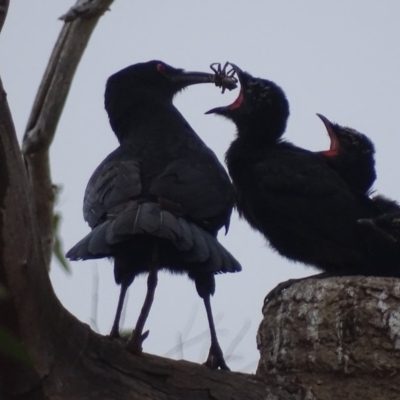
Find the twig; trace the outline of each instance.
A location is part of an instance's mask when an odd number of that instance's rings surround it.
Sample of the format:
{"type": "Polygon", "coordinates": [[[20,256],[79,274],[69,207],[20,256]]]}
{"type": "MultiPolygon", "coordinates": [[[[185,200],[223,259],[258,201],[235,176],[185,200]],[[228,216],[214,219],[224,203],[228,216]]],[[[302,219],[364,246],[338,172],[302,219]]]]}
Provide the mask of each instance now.
{"type": "Polygon", "coordinates": [[[92,269],[92,278],[93,276],[92,283],[92,301],[91,308],[90,325],[92,329],[98,333],[99,333],[99,330],[97,322],[98,318],[98,311],[99,293],[98,295],[99,289],[99,276],[97,264],[94,264],[93,268],[92,269]]]}
{"type": "Polygon", "coordinates": [[[95,16],[101,16],[107,8],[105,10],[103,5],[104,1],[100,0],[78,0],[76,4],[65,14],[58,18],[66,22],[71,22],[78,18],[91,18],[95,16]]]}
{"type": "MultiPolygon", "coordinates": [[[[32,186],[35,207],[42,247],[46,265],[50,265],[53,243],[53,217],[54,197],[49,160],[49,149],[54,137],[61,114],[70,89],[74,74],[93,31],[100,17],[110,6],[113,0],[97,0],[91,2],[90,13],[85,13],[85,18],[76,18],[71,22],[65,22],[54,48],[35,100],[28,122],[23,141],[22,147],[32,186]]],[[[78,0],[76,6],[82,6],[82,0],[78,0]]]]}
{"type": "Polygon", "coordinates": [[[8,10],[9,4],[9,0],[0,0],[0,33],[1,31],[5,21],[8,10]]]}

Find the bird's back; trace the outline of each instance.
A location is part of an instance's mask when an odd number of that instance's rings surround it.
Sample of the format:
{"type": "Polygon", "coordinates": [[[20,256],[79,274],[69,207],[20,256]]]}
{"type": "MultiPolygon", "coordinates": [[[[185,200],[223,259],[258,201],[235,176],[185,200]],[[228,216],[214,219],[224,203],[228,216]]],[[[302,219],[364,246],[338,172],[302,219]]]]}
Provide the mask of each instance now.
{"type": "Polygon", "coordinates": [[[357,220],[373,214],[373,209],[368,199],[362,202],[353,194],[344,181],[317,156],[313,153],[285,142],[259,148],[243,145],[242,140],[237,138],[237,143],[233,144],[227,154],[228,167],[238,192],[238,209],[254,228],[260,230],[279,253],[293,260],[297,260],[317,267],[326,271],[337,271],[350,265],[357,269],[369,264],[366,247],[360,235],[357,220]]]}
{"type": "Polygon", "coordinates": [[[157,118],[136,118],[131,127],[132,131],[114,152],[107,156],[95,171],[87,186],[84,201],[84,217],[92,229],[91,233],[69,252],[69,256],[76,259],[97,258],[108,256],[116,257],[116,264],[130,264],[139,259],[141,265],[147,264],[141,260],[150,257],[151,249],[150,243],[155,237],[159,241],[166,267],[178,270],[200,267],[204,270],[221,272],[240,268],[239,263],[214,239],[220,227],[228,226],[234,202],[234,192],[227,173],[215,155],[196,134],[174,107],[170,112],[159,113],[157,118]],[[133,248],[142,249],[136,254],[133,248]],[[118,254],[123,254],[119,263],[118,254]]]}

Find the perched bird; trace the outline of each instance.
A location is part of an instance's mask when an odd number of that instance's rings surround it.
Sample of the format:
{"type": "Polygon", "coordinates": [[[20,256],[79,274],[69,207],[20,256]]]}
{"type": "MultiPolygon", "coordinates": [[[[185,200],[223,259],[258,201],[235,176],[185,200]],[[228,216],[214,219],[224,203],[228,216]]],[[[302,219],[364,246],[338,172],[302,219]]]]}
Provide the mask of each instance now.
{"type": "MultiPolygon", "coordinates": [[[[198,136],[173,104],[173,97],[187,86],[200,83],[218,83],[215,75],[198,72],[187,72],[172,67],[160,61],[151,61],[130,66],[112,75],[107,82],[105,94],[105,106],[111,126],[119,142],[119,147],[106,157],[93,174],[88,183],[84,199],[83,214],[92,231],[66,254],[72,261],[110,257],[114,259],[114,271],[116,283],[122,286],[111,337],[119,337],[119,321],[126,291],[138,274],[148,273],[148,292],[134,332],[128,344],[128,349],[134,352],[140,352],[142,343],[146,336],[142,331],[153,300],[158,270],[163,269],[176,273],[186,273],[195,283],[197,291],[204,302],[211,332],[211,348],[206,364],[212,368],[228,369],[218,342],[211,311],[210,296],[214,294],[215,284],[214,274],[241,271],[241,266],[235,259],[217,240],[217,233],[223,226],[227,231],[234,202],[234,191],[227,173],[214,154],[198,136]]],[[[232,86],[232,78],[223,80],[232,86]]]]}
{"type": "Polygon", "coordinates": [[[246,219],[253,228],[263,233],[273,248],[286,258],[313,266],[330,275],[355,275],[359,274],[374,275],[385,275],[389,272],[368,254],[368,247],[360,233],[361,229],[358,220],[375,216],[375,207],[367,196],[361,201],[348,185],[319,155],[296,146],[282,138],[289,115],[289,104],[282,89],[271,81],[254,77],[231,64],[236,71],[241,85],[240,95],[230,106],[216,108],[207,112],[221,115],[233,121],[237,128],[237,137],[231,144],[226,154],[226,161],[237,195],[237,207],[240,215],[246,219]]]}
{"type": "MultiPolygon", "coordinates": [[[[375,149],[373,143],[366,135],[362,134],[351,128],[341,126],[331,122],[324,116],[317,114],[321,119],[326,127],[331,141],[329,150],[317,152],[349,185],[354,190],[368,195],[372,185],[376,178],[374,153],[375,149]]],[[[396,270],[400,267],[400,206],[397,202],[382,195],[377,195],[371,198],[376,209],[374,217],[357,220],[362,228],[362,234],[368,244],[368,248],[373,257],[379,260],[381,265],[385,265],[385,269],[392,268],[394,276],[400,276],[400,272],[396,270]]]]}
{"type": "Polygon", "coordinates": [[[330,149],[325,151],[317,152],[325,161],[328,165],[336,171],[345,182],[354,190],[367,195],[376,179],[375,162],[374,156],[375,152],[375,147],[371,140],[365,135],[351,128],[342,126],[338,124],[330,122],[324,115],[317,114],[324,124],[330,138],[330,149]]]}

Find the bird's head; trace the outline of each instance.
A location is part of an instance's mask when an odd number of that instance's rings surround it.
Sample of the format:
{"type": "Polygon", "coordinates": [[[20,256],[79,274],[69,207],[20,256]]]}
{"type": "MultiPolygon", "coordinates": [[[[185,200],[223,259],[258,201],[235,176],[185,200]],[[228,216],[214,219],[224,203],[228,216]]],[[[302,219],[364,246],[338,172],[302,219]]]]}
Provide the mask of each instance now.
{"type": "Polygon", "coordinates": [[[215,74],[199,72],[187,72],[182,69],[175,68],[161,61],[155,60],[148,62],[135,64],[123,69],[109,77],[106,85],[105,96],[105,107],[109,117],[111,125],[118,137],[124,129],[124,124],[134,115],[139,113],[142,114],[144,109],[154,106],[156,104],[169,106],[175,94],[190,85],[202,83],[215,83],[215,74]]]}
{"type": "Polygon", "coordinates": [[[320,114],[316,115],[321,119],[325,126],[330,139],[330,149],[322,153],[326,156],[339,156],[345,153],[349,154],[351,153],[360,157],[373,157],[375,152],[374,144],[372,142],[368,137],[352,128],[344,127],[330,121],[324,116],[320,114]]]}
{"type": "Polygon", "coordinates": [[[243,71],[234,64],[230,63],[238,78],[241,86],[239,94],[236,100],[230,105],[223,107],[218,107],[208,111],[206,114],[218,114],[232,120],[237,126],[239,135],[256,135],[263,136],[267,139],[277,140],[284,132],[289,114],[289,105],[283,90],[273,82],[268,80],[254,77],[248,73],[243,71]]]}
{"type": "Polygon", "coordinates": [[[319,118],[323,121],[330,139],[330,149],[318,153],[324,157],[326,162],[338,172],[350,185],[355,190],[365,193],[369,191],[376,179],[375,162],[374,156],[375,152],[374,146],[371,140],[365,135],[351,128],[341,126],[331,122],[321,114],[317,114],[319,118]]]}

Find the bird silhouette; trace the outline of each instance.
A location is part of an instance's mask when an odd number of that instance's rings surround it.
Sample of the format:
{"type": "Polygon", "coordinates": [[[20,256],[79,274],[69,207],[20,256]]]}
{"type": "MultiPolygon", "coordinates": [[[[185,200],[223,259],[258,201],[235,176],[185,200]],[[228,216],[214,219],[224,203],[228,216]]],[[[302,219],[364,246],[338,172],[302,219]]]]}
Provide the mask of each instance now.
{"type": "MultiPolygon", "coordinates": [[[[331,141],[329,150],[317,152],[327,163],[332,168],[347,182],[352,189],[365,194],[369,194],[373,183],[376,178],[374,153],[375,149],[373,143],[367,136],[353,129],[331,122],[321,114],[317,114],[325,125],[331,141]]],[[[379,194],[372,197],[372,202],[376,209],[375,216],[358,220],[372,257],[380,263],[385,271],[390,271],[386,275],[400,276],[399,270],[400,264],[400,206],[396,201],[379,194]]]]}
{"type": "Polygon", "coordinates": [[[237,134],[226,154],[226,163],[236,191],[238,212],[255,229],[260,231],[279,254],[293,261],[297,261],[315,267],[325,273],[319,276],[345,275],[385,275],[392,272],[386,270],[370,254],[358,220],[376,216],[376,208],[371,199],[364,195],[354,192],[335,170],[328,165],[320,155],[294,145],[282,138],[289,115],[289,104],[282,89],[272,81],[254,77],[231,63],[238,76],[241,87],[238,98],[229,106],[215,108],[207,112],[223,116],[233,121],[237,129],[237,134]]]}
{"type": "MultiPolygon", "coordinates": [[[[128,350],[140,354],[147,332],[143,334],[144,325],[152,304],[157,283],[157,272],[162,269],[177,273],[186,273],[195,283],[197,292],[204,301],[211,333],[211,346],[206,365],[212,368],[228,369],[218,342],[210,304],[210,297],[215,291],[215,274],[241,271],[240,263],[217,241],[217,233],[223,226],[227,231],[234,202],[234,192],[229,177],[215,155],[198,136],[173,104],[173,97],[188,85],[203,83],[221,84],[212,73],[188,72],[172,67],[161,61],[155,60],[132,65],[112,75],[107,81],[105,95],[105,106],[111,126],[119,142],[119,147],[106,157],[92,175],[86,189],[83,208],[84,218],[93,230],[66,254],[72,261],[110,257],[114,259],[115,282],[121,286],[117,310],[110,337],[119,337],[119,322],[126,291],[138,274],[148,273],[148,291],[133,334],[128,343],[128,350]]],[[[232,79],[228,78],[231,89],[234,85],[232,79]]]]}

